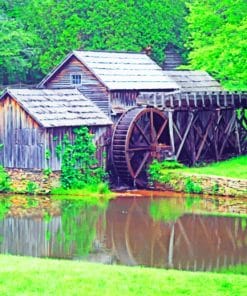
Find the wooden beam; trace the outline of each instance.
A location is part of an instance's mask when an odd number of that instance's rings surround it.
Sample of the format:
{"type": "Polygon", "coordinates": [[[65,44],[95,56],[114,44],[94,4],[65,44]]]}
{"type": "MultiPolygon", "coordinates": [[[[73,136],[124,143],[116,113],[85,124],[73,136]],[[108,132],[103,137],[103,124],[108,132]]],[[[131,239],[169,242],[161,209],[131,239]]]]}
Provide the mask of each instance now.
{"type": "Polygon", "coordinates": [[[176,159],[178,159],[180,155],[180,154],[185,142],[191,127],[192,123],[194,119],[194,113],[191,112],[189,113],[190,117],[189,122],[185,132],[183,136],[183,138],[181,142],[177,152],[176,155],[176,159]]]}
{"type": "Polygon", "coordinates": [[[173,116],[173,112],[174,111],[170,110],[169,109],[168,114],[169,129],[170,141],[171,145],[173,154],[175,154],[175,146],[174,133],[173,126],[174,128],[173,116]]]}
{"type": "Polygon", "coordinates": [[[202,140],[197,153],[196,156],[195,161],[197,162],[199,159],[201,155],[201,153],[207,139],[210,128],[212,125],[214,117],[214,114],[212,113],[206,127],[205,133],[202,140]]]}

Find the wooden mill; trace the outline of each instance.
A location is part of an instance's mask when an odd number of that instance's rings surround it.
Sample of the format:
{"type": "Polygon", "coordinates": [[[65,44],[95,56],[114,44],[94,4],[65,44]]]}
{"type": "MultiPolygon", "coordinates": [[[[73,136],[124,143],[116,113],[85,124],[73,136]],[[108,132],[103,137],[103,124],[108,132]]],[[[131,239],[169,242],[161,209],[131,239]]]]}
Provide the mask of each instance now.
{"type": "MultiPolygon", "coordinates": [[[[60,170],[60,163],[53,152],[47,164],[44,158],[44,150],[54,148],[51,140],[47,141],[47,136],[36,142],[29,139],[30,132],[35,133],[40,130],[50,135],[57,133],[60,137],[69,127],[82,126],[88,126],[92,132],[98,132],[95,141],[98,149],[97,157],[102,165],[103,153],[107,155],[106,166],[127,184],[145,187],[147,183],[147,167],[154,158],[161,159],[175,159],[191,165],[200,162],[224,159],[230,156],[247,153],[246,135],[246,116],[247,94],[224,92],[219,83],[204,71],[178,71],[174,70],[164,71],[148,56],[144,53],[88,51],[73,51],[58,66],[41,81],[36,90],[8,90],[1,98],[1,106],[0,111],[2,120],[0,138],[5,147],[6,143],[10,143],[10,133],[23,134],[23,128],[28,136],[24,143],[14,142],[15,147],[11,153],[6,148],[1,155],[3,166],[10,168],[37,169],[36,162],[14,160],[24,151],[28,155],[29,147],[34,153],[36,146],[42,147],[36,155],[39,166],[38,169],[43,169],[48,165],[54,170],[60,170]],[[38,124],[13,126],[10,122],[9,113],[14,114],[17,105],[38,124]],[[18,104],[13,106],[12,100],[18,104]],[[52,98],[56,99],[55,105],[52,98]],[[52,119],[54,123],[50,124],[52,119]]],[[[71,133],[70,138],[74,139],[71,133]]]]}

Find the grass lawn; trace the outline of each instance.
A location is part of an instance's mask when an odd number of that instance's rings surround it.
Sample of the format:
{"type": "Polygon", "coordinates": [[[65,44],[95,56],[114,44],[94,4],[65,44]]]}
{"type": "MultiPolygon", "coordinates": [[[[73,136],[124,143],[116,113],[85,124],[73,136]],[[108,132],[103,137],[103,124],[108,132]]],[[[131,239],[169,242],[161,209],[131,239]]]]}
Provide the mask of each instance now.
{"type": "Polygon", "coordinates": [[[247,295],[247,275],[226,274],[191,272],[145,268],[137,267],[112,266],[72,261],[44,259],[37,259],[26,257],[20,257],[0,255],[0,295],[69,295],[102,296],[121,295],[125,296],[129,295],[154,296],[185,295],[216,296],[220,295],[225,296],[235,296],[247,295]]]}
{"type": "Polygon", "coordinates": [[[221,176],[226,177],[243,179],[247,179],[247,156],[242,156],[234,158],[228,160],[214,163],[207,165],[208,166],[199,167],[187,168],[189,167],[176,169],[176,172],[181,171],[181,172],[190,173],[212,175],[221,176]]]}

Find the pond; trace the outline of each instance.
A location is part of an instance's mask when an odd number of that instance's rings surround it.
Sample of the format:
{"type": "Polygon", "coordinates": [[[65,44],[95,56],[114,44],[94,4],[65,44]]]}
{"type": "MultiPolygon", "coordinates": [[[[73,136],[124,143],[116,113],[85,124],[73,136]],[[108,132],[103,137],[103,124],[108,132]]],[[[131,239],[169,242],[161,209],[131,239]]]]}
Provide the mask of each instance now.
{"type": "Polygon", "coordinates": [[[247,264],[247,204],[246,200],[215,197],[205,198],[167,193],[145,192],[144,196],[139,192],[134,192],[131,197],[120,197],[110,201],[93,198],[80,200],[52,199],[48,197],[37,197],[14,195],[0,197],[0,252],[9,254],[82,260],[112,264],[137,265],[176,269],[209,271],[232,265],[247,264]]]}

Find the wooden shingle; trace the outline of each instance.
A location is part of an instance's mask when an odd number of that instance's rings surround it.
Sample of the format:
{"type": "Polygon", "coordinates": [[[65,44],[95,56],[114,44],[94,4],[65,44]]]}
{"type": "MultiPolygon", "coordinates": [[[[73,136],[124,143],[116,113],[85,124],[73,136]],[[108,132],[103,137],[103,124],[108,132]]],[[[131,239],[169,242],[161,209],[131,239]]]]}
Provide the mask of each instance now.
{"type": "Polygon", "coordinates": [[[179,85],[182,92],[197,92],[202,91],[204,92],[221,91],[223,90],[219,83],[211,76],[206,72],[205,71],[193,70],[176,70],[172,71],[164,71],[164,73],[172,79],[179,85]]]}
{"type": "Polygon", "coordinates": [[[91,101],[86,98],[76,89],[7,89],[0,99],[3,99],[7,94],[18,102],[26,112],[38,122],[42,126],[47,128],[50,127],[75,126],[104,126],[111,125],[112,121],[91,101]]]}

